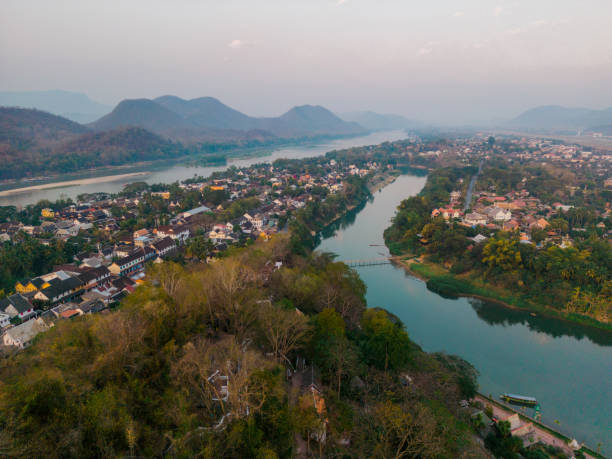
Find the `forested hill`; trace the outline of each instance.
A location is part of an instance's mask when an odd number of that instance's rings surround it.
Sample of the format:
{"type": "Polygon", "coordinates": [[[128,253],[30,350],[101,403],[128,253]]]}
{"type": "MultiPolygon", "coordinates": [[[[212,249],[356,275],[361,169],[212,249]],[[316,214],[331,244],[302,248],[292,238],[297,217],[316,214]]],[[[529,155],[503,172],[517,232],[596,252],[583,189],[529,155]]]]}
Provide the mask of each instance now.
{"type": "Polygon", "coordinates": [[[100,132],[93,132],[84,126],[61,117],[37,110],[0,107],[0,180],[14,178],[62,173],[97,167],[119,165],[135,161],[146,161],[163,158],[169,158],[188,153],[187,149],[180,144],[169,141],[141,128],[132,127],[100,132]]]}
{"type": "Polygon", "coordinates": [[[12,148],[23,149],[37,145],[44,148],[68,139],[90,131],[86,127],[62,117],[38,110],[7,107],[0,107],[0,152],[6,152],[12,148]]]}
{"type": "Polygon", "coordinates": [[[411,342],[399,320],[380,309],[365,309],[365,286],[355,272],[323,255],[296,256],[289,250],[286,237],[282,236],[239,250],[209,266],[202,264],[183,266],[168,261],[149,270],[146,281],[114,311],[61,322],[38,337],[32,347],[0,362],[0,436],[3,455],[18,457],[114,457],[118,456],[233,457],[396,457],[483,457],[487,456],[475,441],[467,412],[460,409],[459,400],[475,393],[475,370],[463,360],[445,355],[427,355],[411,342]],[[273,269],[275,262],[282,262],[281,269],[273,269]],[[303,358],[306,366],[294,367],[303,358]]]}

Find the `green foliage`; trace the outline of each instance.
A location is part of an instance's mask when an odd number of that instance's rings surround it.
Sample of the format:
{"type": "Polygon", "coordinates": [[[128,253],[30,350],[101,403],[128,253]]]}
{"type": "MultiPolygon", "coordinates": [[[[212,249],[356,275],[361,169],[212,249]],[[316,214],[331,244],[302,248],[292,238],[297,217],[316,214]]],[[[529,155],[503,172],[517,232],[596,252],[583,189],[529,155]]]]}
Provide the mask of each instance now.
{"type": "Polygon", "coordinates": [[[363,313],[362,321],[363,337],[361,341],[361,350],[365,360],[368,364],[376,367],[381,370],[399,370],[406,366],[410,358],[411,344],[407,334],[401,323],[391,319],[386,311],[379,309],[368,309],[363,313]]]}

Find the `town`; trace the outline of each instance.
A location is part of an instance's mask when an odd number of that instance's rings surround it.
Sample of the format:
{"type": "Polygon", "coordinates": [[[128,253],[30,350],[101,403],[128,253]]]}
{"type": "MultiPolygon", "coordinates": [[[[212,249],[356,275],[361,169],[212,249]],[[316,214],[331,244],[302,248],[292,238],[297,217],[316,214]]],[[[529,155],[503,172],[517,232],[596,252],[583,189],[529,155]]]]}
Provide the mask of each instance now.
{"type": "Polygon", "coordinates": [[[280,162],[276,165],[262,164],[243,169],[231,169],[207,179],[195,178],[179,184],[150,186],[140,183],[129,185],[121,196],[98,195],[85,197],[66,206],[45,207],[40,210],[40,223],[35,225],[14,221],[0,223],[0,240],[8,244],[19,244],[23,237],[31,238],[46,246],[57,242],[72,243],[77,238],[79,247],[91,249],[77,252],[71,262],[53,266],[52,271],[32,278],[20,279],[14,284],[14,291],[0,301],[0,322],[4,331],[2,344],[19,348],[27,347],[38,333],[47,329],[57,320],[69,319],[85,314],[106,312],[144,282],[147,264],[172,259],[212,262],[231,246],[242,246],[258,239],[266,240],[279,231],[285,230],[288,218],[311,201],[324,202],[327,196],[341,193],[346,178],[371,176],[382,169],[376,162],[366,161],[359,165],[320,158],[314,160],[280,162]],[[194,208],[184,210],[186,206],[196,204],[194,208]]]}

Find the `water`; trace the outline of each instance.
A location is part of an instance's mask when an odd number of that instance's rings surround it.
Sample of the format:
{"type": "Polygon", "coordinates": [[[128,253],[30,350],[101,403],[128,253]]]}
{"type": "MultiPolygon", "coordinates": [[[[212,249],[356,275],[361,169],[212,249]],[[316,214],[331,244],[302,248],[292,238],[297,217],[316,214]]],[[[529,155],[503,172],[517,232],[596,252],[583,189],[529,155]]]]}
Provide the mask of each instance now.
{"type": "MultiPolygon", "coordinates": [[[[389,265],[357,268],[367,287],[368,305],[384,307],[402,319],[411,338],[429,352],[442,351],[458,355],[472,363],[479,371],[480,391],[497,397],[504,392],[535,396],[541,404],[543,422],[594,448],[602,441],[602,451],[612,453],[612,333],[602,331],[558,320],[532,316],[527,313],[508,309],[496,304],[465,298],[450,301],[426,289],[425,283],[407,274],[404,269],[389,265]]],[[[382,235],[401,200],[417,193],[425,183],[425,178],[404,175],[380,192],[359,212],[339,223],[334,234],[324,239],[318,250],[336,252],[341,260],[376,258],[388,254],[382,235]]]]}
{"type": "MultiPolygon", "coordinates": [[[[384,131],[363,136],[330,140],[318,143],[312,143],[269,150],[267,155],[233,160],[222,166],[200,166],[186,164],[186,160],[169,164],[148,166],[144,169],[131,168],[116,173],[121,174],[129,172],[147,171],[146,175],[117,179],[113,179],[112,175],[97,183],[73,186],[66,186],[41,190],[34,190],[6,196],[0,196],[0,206],[9,205],[25,206],[46,199],[53,201],[60,198],[74,198],[83,193],[103,192],[114,193],[121,191],[124,185],[137,181],[145,181],[150,184],[157,183],[170,183],[187,179],[197,175],[206,177],[215,172],[224,170],[231,166],[244,167],[257,163],[270,162],[280,158],[288,158],[295,159],[319,156],[331,150],[378,144],[387,141],[395,141],[406,137],[405,131],[384,131]]],[[[79,179],[79,175],[71,175],[57,178],[55,182],[79,179]]],[[[14,188],[25,187],[29,184],[23,184],[14,188]]]]}

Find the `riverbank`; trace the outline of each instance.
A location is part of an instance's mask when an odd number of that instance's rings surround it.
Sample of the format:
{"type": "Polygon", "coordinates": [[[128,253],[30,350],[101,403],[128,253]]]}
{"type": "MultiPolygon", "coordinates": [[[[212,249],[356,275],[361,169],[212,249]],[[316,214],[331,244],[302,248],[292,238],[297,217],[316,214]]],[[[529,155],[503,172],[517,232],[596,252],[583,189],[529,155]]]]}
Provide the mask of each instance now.
{"type": "Polygon", "coordinates": [[[479,393],[473,399],[491,408],[494,417],[498,419],[504,419],[513,414],[518,414],[521,422],[532,425],[532,429],[531,433],[527,435],[531,444],[540,442],[555,447],[559,448],[569,457],[573,457],[576,451],[582,452],[587,459],[605,459],[605,457],[583,444],[576,450],[570,447],[572,439],[552,428],[524,414],[505,404],[479,393]]]}
{"type": "Polygon", "coordinates": [[[95,177],[71,180],[60,182],[55,182],[31,186],[0,191],[0,197],[10,196],[16,194],[25,193],[33,191],[49,190],[50,189],[95,184],[122,180],[128,178],[133,178],[147,175],[151,172],[145,171],[138,172],[114,175],[95,177]]]}
{"type": "Polygon", "coordinates": [[[596,328],[607,331],[612,331],[612,324],[598,321],[594,318],[572,313],[568,314],[550,307],[538,304],[525,299],[515,293],[503,288],[488,285],[483,281],[479,281],[450,273],[446,268],[441,265],[426,261],[421,257],[418,262],[414,260],[402,260],[396,262],[413,276],[427,283],[429,289],[443,296],[473,298],[496,303],[510,309],[520,310],[553,318],[596,328]],[[436,285],[442,287],[436,290],[436,285]],[[448,290],[443,288],[448,286],[448,290]]]}

